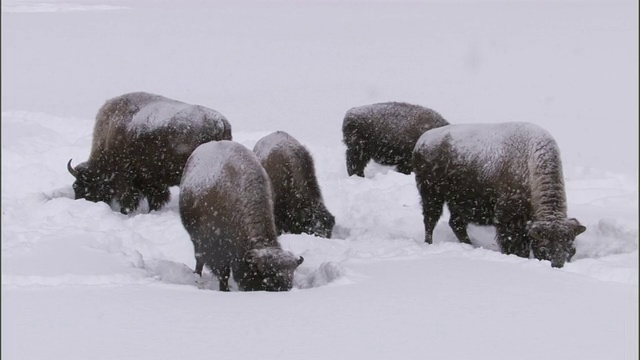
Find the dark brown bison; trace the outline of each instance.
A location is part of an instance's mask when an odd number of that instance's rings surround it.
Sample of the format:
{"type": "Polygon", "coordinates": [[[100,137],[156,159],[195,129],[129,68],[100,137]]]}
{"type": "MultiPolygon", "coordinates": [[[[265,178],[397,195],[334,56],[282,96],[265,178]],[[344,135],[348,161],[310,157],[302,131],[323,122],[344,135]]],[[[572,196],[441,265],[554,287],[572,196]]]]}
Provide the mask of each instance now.
{"type": "Polygon", "coordinates": [[[562,267],[575,253],[574,238],[586,230],[575,218],[567,218],[566,200],[562,168],[559,150],[555,141],[547,131],[535,125],[527,123],[502,123],[495,124],[451,125],[427,131],[416,143],[413,160],[417,185],[422,201],[426,242],[431,244],[433,231],[442,213],[445,201],[451,214],[449,224],[459,241],[470,243],[466,228],[469,223],[495,226],[497,241],[503,253],[516,255],[528,258],[531,250],[536,259],[550,260],[553,267],[562,267]]]}
{"type": "Polygon", "coordinates": [[[284,131],[278,131],[264,137],[257,142],[253,150],[268,174],[274,189],[275,203],[274,211],[276,227],[279,233],[286,232],[296,234],[304,233],[313,234],[330,239],[335,222],[335,218],[325,207],[315,173],[314,163],[311,155],[308,150],[293,137],[284,131]]]}
{"type": "Polygon", "coordinates": [[[92,149],[88,160],[73,168],[70,160],[67,166],[68,170],[76,179],[73,185],[76,200],[82,198],[95,202],[103,201],[109,203],[115,200],[120,203],[120,211],[125,214],[135,211],[143,197],[147,198],[150,210],[157,210],[170,200],[169,187],[179,185],[185,162],[193,150],[200,144],[214,140],[232,140],[231,126],[225,117],[217,111],[201,106],[188,104],[161,96],[142,92],[135,92],[116,97],[107,101],[98,111],[94,128],[92,149]]]}
{"type": "Polygon", "coordinates": [[[254,153],[242,145],[231,141],[214,141],[199,146],[188,159],[180,186],[179,209],[182,223],[189,234],[194,245],[197,273],[201,275],[204,265],[208,266],[217,277],[222,291],[229,291],[228,281],[231,271],[240,290],[288,291],[292,288],[294,271],[304,259],[282,249],[278,242],[273,212],[273,197],[270,179],[254,153]]]}
{"type": "Polygon", "coordinates": [[[413,148],[419,137],[427,130],[449,124],[442,116],[433,110],[420,106],[397,102],[387,102],[352,108],[348,110],[343,121],[342,131],[344,143],[347,147],[346,158],[347,171],[349,176],[354,174],[363,177],[365,168],[370,160],[385,165],[396,165],[396,170],[405,174],[411,173],[413,169],[411,161],[413,148]]]}

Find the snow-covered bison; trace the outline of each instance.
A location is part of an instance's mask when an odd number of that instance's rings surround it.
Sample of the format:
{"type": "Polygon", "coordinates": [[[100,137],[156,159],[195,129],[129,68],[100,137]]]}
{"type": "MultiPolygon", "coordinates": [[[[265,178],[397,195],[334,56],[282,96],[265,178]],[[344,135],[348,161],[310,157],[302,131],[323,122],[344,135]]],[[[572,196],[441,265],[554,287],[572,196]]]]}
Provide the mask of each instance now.
{"type": "Polygon", "coordinates": [[[231,125],[223,115],[216,111],[202,106],[188,104],[161,96],[142,92],[135,92],[116,97],[109,100],[99,109],[94,127],[92,148],[88,160],[74,167],[68,162],[67,169],[76,179],[73,185],[76,200],[82,198],[95,202],[103,201],[109,203],[115,200],[119,202],[121,212],[127,214],[137,209],[143,197],[147,198],[150,210],[157,210],[170,200],[169,187],[179,185],[184,165],[191,152],[200,144],[215,140],[232,140],[231,125]]]}
{"type": "Polygon", "coordinates": [[[286,232],[295,234],[306,233],[323,237],[330,238],[335,224],[335,218],[327,209],[324,204],[320,188],[316,177],[313,159],[308,150],[293,137],[284,131],[277,131],[264,137],[257,142],[253,150],[270,177],[274,192],[275,200],[274,212],[276,227],[279,233],[286,232]]]}
{"type": "Polygon", "coordinates": [[[442,116],[433,110],[421,106],[397,102],[387,102],[352,108],[345,115],[342,128],[344,143],[347,147],[346,156],[347,171],[349,176],[354,175],[364,177],[364,169],[370,160],[385,165],[396,165],[396,170],[405,174],[411,173],[413,169],[411,161],[413,149],[418,138],[427,130],[449,124],[442,116]]]}
{"type": "Polygon", "coordinates": [[[469,223],[495,226],[497,241],[503,253],[516,255],[528,258],[531,250],[536,259],[551,261],[552,267],[562,267],[575,253],[574,238],[586,230],[575,218],[567,218],[566,198],[560,154],[556,142],[547,131],[533,124],[515,123],[459,125],[451,125],[427,131],[416,143],[413,160],[417,187],[422,199],[426,243],[432,243],[433,230],[441,215],[445,201],[451,214],[449,224],[459,241],[470,243],[466,228],[469,223]]]}
{"type": "Polygon", "coordinates": [[[182,223],[193,241],[196,261],[196,273],[201,274],[206,264],[217,277],[222,291],[229,291],[228,279],[231,273],[241,291],[287,291],[292,288],[294,271],[304,259],[282,249],[278,242],[273,213],[273,197],[270,179],[254,153],[242,145],[231,141],[215,141],[200,145],[187,160],[180,186],[179,209],[182,223]]]}

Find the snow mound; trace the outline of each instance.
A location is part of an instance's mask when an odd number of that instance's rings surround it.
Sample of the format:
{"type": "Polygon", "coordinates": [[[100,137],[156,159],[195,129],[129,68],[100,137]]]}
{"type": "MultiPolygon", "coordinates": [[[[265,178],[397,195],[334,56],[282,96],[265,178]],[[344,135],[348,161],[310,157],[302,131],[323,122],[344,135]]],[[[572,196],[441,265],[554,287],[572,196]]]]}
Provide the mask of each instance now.
{"type": "Polygon", "coordinates": [[[345,276],[346,272],[345,268],[336,263],[330,262],[326,262],[321,264],[318,268],[305,275],[302,270],[297,271],[294,281],[294,287],[302,289],[305,289],[327,285],[345,276]]]}
{"type": "Polygon", "coordinates": [[[576,253],[573,259],[594,258],[599,258],[607,256],[633,252],[638,250],[638,234],[637,229],[633,229],[616,220],[608,218],[602,218],[595,224],[590,224],[586,232],[577,237],[575,241],[576,247],[576,253]]]}
{"type": "Polygon", "coordinates": [[[200,277],[190,268],[184,264],[166,260],[151,259],[144,262],[144,269],[147,270],[149,276],[157,280],[165,283],[183,285],[196,285],[198,282],[200,277]]]}

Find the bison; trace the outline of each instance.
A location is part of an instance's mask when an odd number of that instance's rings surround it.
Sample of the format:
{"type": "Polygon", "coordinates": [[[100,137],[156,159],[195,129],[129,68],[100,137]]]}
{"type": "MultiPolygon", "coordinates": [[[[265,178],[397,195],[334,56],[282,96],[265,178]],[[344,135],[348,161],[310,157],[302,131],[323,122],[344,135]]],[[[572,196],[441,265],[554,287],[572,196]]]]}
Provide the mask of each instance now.
{"type": "Polygon", "coordinates": [[[270,291],[287,291],[292,288],[294,270],[305,260],[282,248],[278,242],[273,212],[273,197],[270,179],[254,153],[239,143],[224,140],[205,143],[196,148],[187,161],[180,185],[179,210],[182,223],[189,234],[194,246],[197,274],[202,275],[203,266],[207,265],[218,279],[221,291],[229,291],[228,279],[231,273],[241,291],[265,290],[270,291]]]}
{"type": "Polygon", "coordinates": [[[90,201],[110,203],[115,200],[120,203],[120,210],[124,215],[136,210],[143,197],[147,198],[150,210],[158,210],[170,200],[169,187],[179,185],[184,165],[191,152],[200,144],[215,140],[232,140],[231,125],[223,115],[216,111],[202,106],[188,104],[161,96],[143,92],[135,92],[126,94],[107,100],[97,113],[93,134],[93,141],[89,159],[73,168],[69,160],[66,168],[76,179],[73,185],[76,200],[83,198],[90,201]]]}
{"type": "Polygon", "coordinates": [[[426,131],[416,143],[413,158],[417,186],[422,202],[426,243],[432,243],[433,230],[441,215],[445,201],[451,214],[449,224],[460,242],[470,243],[466,228],[469,223],[496,226],[496,240],[503,253],[528,258],[532,250],[535,259],[550,261],[553,267],[562,267],[575,253],[574,238],[587,229],[574,218],[567,218],[566,196],[559,149],[554,139],[546,130],[529,123],[514,122],[495,124],[452,125],[426,131]]]}
{"type": "Polygon", "coordinates": [[[276,227],[279,233],[286,232],[295,234],[306,233],[330,238],[335,224],[335,218],[325,207],[319,185],[316,178],[313,159],[308,150],[293,137],[284,131],[278,131],[264,137],[257,142],[253,150],[270,177],[274,192],[274,212],[276,227]]]}
{"type": "Polygon", "coordinates": [[[364,178],[364,169],[371,159],[378,163],[385,165],[396,165],[396,170],[405,174],[409,174],[413,171],[412,162],[412,152],[418,138],[427,130],[447,125],[449,124],[442,116],[433,110],[421,106],[398,102],[387,102],[352,108],[345,115],[342,128],[344,143],[347,147],[346,156],[346,163],[348,175],[357,175],[364,178]]]}

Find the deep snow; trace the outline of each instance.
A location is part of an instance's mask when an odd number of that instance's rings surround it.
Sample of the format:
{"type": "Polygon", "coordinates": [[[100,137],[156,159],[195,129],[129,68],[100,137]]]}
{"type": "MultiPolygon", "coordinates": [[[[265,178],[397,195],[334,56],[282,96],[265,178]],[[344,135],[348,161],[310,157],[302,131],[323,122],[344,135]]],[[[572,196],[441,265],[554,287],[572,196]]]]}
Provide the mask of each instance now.
{"type": "Polygon", "coordinates": [[[47,3],[15,0],[2,2],[2,359],[174,359],[179,358],[262,359],[425,359],[636,359],[638,355],[638,67],[638,2],[607,2],[413,2],[245,1],[239,2],[85,1],[47,3]],[[148,91],[220,111],[232,123],[234,140],[251,149],[260,138],[276,130],[288,131],[312,152],[325,204],[337,219],[332,239],[287,234],[280,236],[282,247],[306,258],[296,273],[294,290],[284,293],[220,293],[210,274],[199,280],[194,274],[193,247],[178,215],[178,188],[172,188],[173,198],[166,208],[148,214],[145,207],[126,217],[103,203],[74,200],[66,161],[84,162],[90,151],[93,117],[105,100],[130,91],[148,91]],[[588,227],[577,239],[577,255],[563,269],[553,269],[548,262],[502,255],[497,250],[491,228],[470,227],[473,246],[458,243],[447,225],[447,212],[434,232],[434,245],[425,245],[419,197],[413,177],[370,163],[363,178],[347,177],[340,128],[344,113],[351,107],[385,101],[407,101],[433,108],[452,123],[530,121],[548,130],[557,139],[563,159],[569,215],[588,227]]]}

